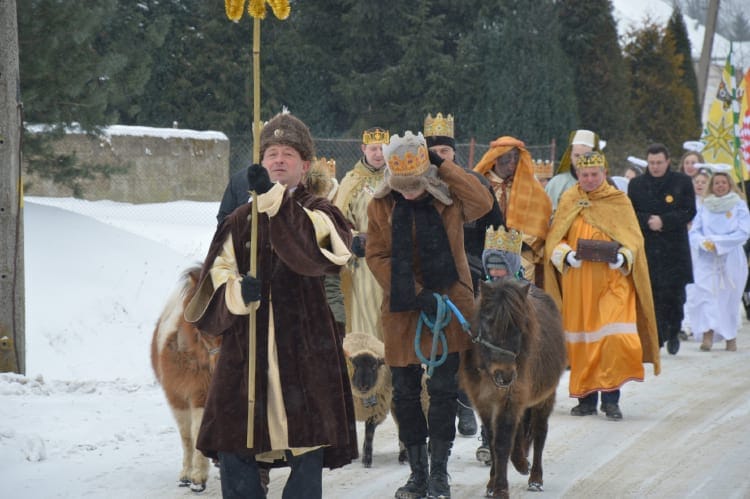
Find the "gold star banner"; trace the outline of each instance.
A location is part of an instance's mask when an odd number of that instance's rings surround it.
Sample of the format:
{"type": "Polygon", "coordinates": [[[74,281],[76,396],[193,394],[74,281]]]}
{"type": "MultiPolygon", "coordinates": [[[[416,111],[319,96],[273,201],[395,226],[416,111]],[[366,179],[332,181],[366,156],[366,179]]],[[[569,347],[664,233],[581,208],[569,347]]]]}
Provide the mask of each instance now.
{"type": "MultiPolygon", "coordinates": [[[[266,15],[266,4],[270,5],[274,14],[278,19],[283,20],[289,16],[290,12],[289,0],[249,0],[247,3],[247,11],[250,16],[257,19],[265,19],[266,15]]],[[[239,21],[242,17],[246,0],[225,0],[225,9],[227,17],[233,21],[239,21]]]]}
{"type": "Polygon", "coordinates": [[[740,142],[741,125],[739,120],[744,81],[738,90],[735,80],[735,73],[730,49],[716,95],[711,106],[701,139],[705,146],[701,152],[706,163],[721,163],[732,165],[732,174],[736,182],[750,179],[745,162],[742,156],[740,142]]]}

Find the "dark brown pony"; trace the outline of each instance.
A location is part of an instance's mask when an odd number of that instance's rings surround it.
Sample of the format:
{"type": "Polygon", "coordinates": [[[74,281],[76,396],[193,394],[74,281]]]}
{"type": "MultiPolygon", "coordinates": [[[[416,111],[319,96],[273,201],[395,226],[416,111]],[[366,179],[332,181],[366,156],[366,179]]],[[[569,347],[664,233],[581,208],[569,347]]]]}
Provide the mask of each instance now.
{"type": "Polygon", "coordinates": [[[472,327],[475,344],[472,349],[463,353],[460,380],[482,421],[490,443],[492,462],[486,493],[487,497],[509,498],[507,475],[508,458],[522,475],[529,474],[528,451],[533,443],[534,454],[529,481],[529,490],[541,492],[543,483],[542,454],[548,430],[548,419],[553,409],[557,385],[566,365],[566,351],[560,314],[554,302],[546,293],[527,282],[506,278],[489,283],[482,283],[479,305],[472,327]]]}
{"type": "Polygon", "coordinates": [[[200,267],[195,266],[188,269],[182,275],[177,288],[168,300],[158,321],[152,338],[151,353],[152,364],[156,377],[163,389],[178,426],[183,449],[183,461],[178,484],[182,486],[188,486],[197,493],[205,490],[209,469],[209,461],[195,447],[211,378],[216,363],[221,342],[221,336],[204,335],[184,318],[184,308],[194,293],[196,284],[200,273],[200,267]]]}

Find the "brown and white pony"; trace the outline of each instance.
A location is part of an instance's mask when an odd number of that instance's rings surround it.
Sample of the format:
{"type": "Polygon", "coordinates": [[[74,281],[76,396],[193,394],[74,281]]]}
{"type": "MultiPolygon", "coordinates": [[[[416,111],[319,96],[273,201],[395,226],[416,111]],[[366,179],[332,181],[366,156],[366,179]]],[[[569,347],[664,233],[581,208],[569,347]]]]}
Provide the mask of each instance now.
{"type": "Polygon", "coordinates": [[[195,448],[197,436],[200,427],[212,373],[216,363],[221,342],[221,337],[202,334],[195,326],[187,322],[184,317],[184,308],[194,293],[200,270],[198,265],[184,271],[175,290],[168,300],[158,321],[152,338],[151,353],[152,364],[156,377],[163,389],[178,426],[183,449],[183,461],[179,479],[179,487],[189,487],[196,492],[205,491],[209,470],[209,460],[195,448]]]}

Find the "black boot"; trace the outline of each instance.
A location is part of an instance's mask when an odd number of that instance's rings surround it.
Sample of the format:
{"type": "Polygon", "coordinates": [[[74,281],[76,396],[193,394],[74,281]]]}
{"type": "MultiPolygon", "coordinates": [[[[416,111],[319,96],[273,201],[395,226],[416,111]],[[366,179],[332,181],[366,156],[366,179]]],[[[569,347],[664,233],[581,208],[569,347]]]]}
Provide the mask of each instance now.
{"type": "Polygon", "coordinates": [[[469,406],[465,405],[459,399],[457,408],[458,424],[458,433],[464,436],[474,436],[477,432],[477,424],[473,409],[469,406]]]}
{"type": "Polygon", "coordinates": [[[464,436],[474,436],[477,432],[477,422],[469,399],[467,395],[463,390],[458,390],[457,403],[458,433],[464,436]]]}
{"type": "Polygon", "coordinates": [[[428,465],[426,444],[416,444],[406,448],[408,456],[411,470],[411,474],[406,484],[398,489],[395,494],[395,499],[421,499],[425,497],[427,493],[428,465]]]}
{"type": "Polygon", "coordinates": [[[427,497],[431,499],[447,499],[451,497],[450,493],[449,478],[447,470],[447,464],[452,442],[434,439],[430,439],[430,473],[428,485],[427,497]]]}

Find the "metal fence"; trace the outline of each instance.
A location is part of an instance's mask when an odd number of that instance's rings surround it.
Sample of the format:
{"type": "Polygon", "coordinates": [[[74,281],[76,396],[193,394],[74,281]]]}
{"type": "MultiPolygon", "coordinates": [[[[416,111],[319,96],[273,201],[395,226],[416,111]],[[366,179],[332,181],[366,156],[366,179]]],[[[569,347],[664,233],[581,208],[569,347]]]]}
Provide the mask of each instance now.
{"type": "MultiPolygon", "coordinates": [[[[352,139],[315,138],[316,156],[335,160],[337,167],[337,176],[339,180],[347,173],[362,156],[360,148],[361,141],[352,139]]],[[[230,174],[252,163],[252,137],[244,136],[230,136],[230,174]]],[[[456,159],[458,164],[467,167],[474,166],[489,148],[488,144],[479,144],[474,142],[456,144],[456,159]]],[[[555,144],[553,140],[550,144],[526,146],[533,158],[554,161],[555,153],[555,144]]]]}

